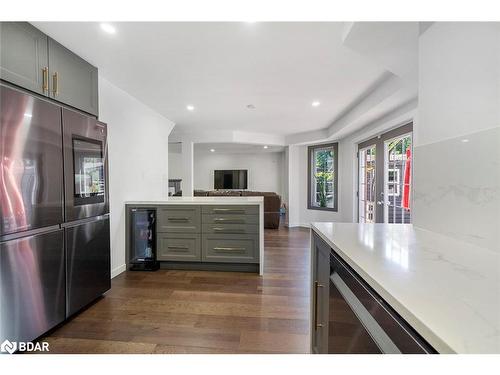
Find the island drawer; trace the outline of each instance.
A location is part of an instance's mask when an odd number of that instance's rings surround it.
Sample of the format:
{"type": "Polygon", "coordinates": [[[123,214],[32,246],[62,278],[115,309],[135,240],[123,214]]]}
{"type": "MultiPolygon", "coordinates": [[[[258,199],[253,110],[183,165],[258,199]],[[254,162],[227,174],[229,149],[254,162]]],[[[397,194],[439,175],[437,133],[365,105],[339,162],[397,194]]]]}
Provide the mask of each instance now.
{"type": "Polygon", "coordinates": [[[164,261],[190,261],[197,262],[201,261],[201,240],[200,235],[195,235],[179,233],[160,233],[157,237],[157,242],[158,246],[157,253],[157,260],[164,261]]]}
{"type": "Polygon", "coordinates": [[[186,205],[169,205],[167,206],[163,206],[159,208],[157,213],[158,217],[158,221],[157,232],[193,233],[201,233],[201,215],[200,206],[186,205]]]}
{"type": "Polygon", "coordinates": [[[259,215],[245,215],[223,214],[202,214],[202,223],[205,224],[259,224],[259,215]]]}
{"type": "Polygon", "coordinates": [[[221,234],[207,234],[203,236],[202,245],[202,261],[209,262],[249,263],[259,263],[259,255],[258,251],[259,245],[259,235],[221,234]]]}
{"type": "Polygon", "coordinates": [[[259,215],[259,205],[203,205],[202,208],[202,214],[223,215],[259,215]]]}
{"type": "Polygon", "coordinates": [[[259,230],[259,226],[256,224],[207,224],[203,223],[202,226],[202,233],[207,234],[205,233],[220,234],[258,234],[259,230]]]}

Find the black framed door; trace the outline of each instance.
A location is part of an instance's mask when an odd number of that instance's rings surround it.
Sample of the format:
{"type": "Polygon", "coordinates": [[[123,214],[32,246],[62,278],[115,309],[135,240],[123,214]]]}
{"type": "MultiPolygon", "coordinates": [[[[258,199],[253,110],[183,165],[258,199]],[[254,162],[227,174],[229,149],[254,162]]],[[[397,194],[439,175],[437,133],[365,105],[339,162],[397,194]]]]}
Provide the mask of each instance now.
{"type": "Polygon", "coordinates": [[[358,144],[358,223],[411,223],[411,193],[412,171],[411,167],[413,138],[413,123],[409,123],[358,144]]]}

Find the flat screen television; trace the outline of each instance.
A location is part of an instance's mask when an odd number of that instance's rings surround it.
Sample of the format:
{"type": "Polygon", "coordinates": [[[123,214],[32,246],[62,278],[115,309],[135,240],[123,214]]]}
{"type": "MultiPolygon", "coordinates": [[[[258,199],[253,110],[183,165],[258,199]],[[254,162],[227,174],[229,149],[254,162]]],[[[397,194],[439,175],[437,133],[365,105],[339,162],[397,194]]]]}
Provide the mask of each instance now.
{"type": "Polygon", "coordinates": [[[214,170],[214,189],[247,189],[247,170],[214,170]]]}

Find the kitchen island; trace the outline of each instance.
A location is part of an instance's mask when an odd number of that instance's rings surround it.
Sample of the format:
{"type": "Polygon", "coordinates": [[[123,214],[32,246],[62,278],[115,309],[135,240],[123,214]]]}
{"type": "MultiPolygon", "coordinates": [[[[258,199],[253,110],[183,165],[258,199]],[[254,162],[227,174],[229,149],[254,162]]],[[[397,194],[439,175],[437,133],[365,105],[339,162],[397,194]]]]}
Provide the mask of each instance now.
{"type": "MultiPolygon", "coordinates": [[[[416,228],[411,225],[396,224],[313,223],[311,227],[312,235],[312,264],[319,262],[317,267],[321,268],[328,259],[318,257],[322,247],[327,248],[330,255],[339,259],[356,279],[361,281],[385,310],[408,325],[407,331],[414,331],[415,335],[440,353],[500,353],[500,254],[499,249],[488,249],[461,242],[449,237],[416,228]]],[[[321,337],[322,330],[328,331],[328,310],[325,321],[321,320],[321,312],[312,308],[312,346],[321,344],[313,340],[324,340],[324,345],[331,346],[333,338],[321,337]]],[[[322,291],[329,286],[328,278],[333,279],[329,264],[326,279],[318,292],[313,268],[312,291],[313,305],[321,302],[322,292],[332,301],[332,293],[322,291]]],[[[328,348],[322,348],[323,352],[328,352],[328,348]]]]}
{"type": "Polygon", "coordinates": [[[192,269],[246,271],[263,273],[264,261],[264,218],[263,197],[225,197],[173,197],[160,201],[131,201],[125,202],[126,210],[126,237],[127,259],[130,259],[132,224],[130,217],[134,210],[147,209],[153,210],[156,214],[155,232],[157,253],[157,258],[163,268],[178,269],[192,269]]]}

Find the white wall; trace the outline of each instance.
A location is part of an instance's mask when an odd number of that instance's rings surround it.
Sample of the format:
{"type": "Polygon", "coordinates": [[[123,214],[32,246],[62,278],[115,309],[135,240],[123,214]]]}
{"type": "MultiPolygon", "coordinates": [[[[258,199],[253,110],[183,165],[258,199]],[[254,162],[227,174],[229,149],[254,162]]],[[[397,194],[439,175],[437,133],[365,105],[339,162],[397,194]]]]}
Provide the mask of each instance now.
{"type": "Polygon", "coordinates": [[[415,133],[414,166],[414,225],[444,234],[470,243],[500,251],[498,243],[498,231],[500,227],[500,23],[434,23],[419,39],[419,121],[415,133]]]}
{"type": "Polygon", "coordinates": [[[216,169],[248,169],[248,190],[257,191],[271,191],[282,195],[283,183],[283,152],[267,152],[247,154],[243,153],[226,153],[214,152],[214,153],[198,150],[195,147],[194,156],[194,189],[207,190],[213,190],[213,174],[216,169]]]}
{"type": "Polygon", "coordinates": [[[300,214],[301,210],[300,203],[300,191],[298,182],[301,178],[305,178],[300,167],[300,154],[303,146],[294,145],[290,145],[287,147],[288,173],[288,183],[287,181],[288,190],[286,194],[288,200],[287,209],[287,225],[291,227],[300,225],[300,214]]]}
{"type": "Polygon", "coordinates": [[[181,179],[180,188],[184,196],[192,196],[194,188],[193,184],[194,154],[194,143],[187,141],[182,142],[169,143],[169,179],[181,179]]]}
{"type": "Polygon", "coordinates": [[[181,185],[182,195],[186,197],[189,196],[189,197],[193,196],[194,184],[194,143],[189,141],[183,141],[181,144],[181,160],[182,178],[181,185]]]}
{"type": "Polygon", "coordinates": [[[419,46],[419,119],[421,123],[415,133],[415,145],[418,146],[500,126],[500,23],[476,22],[436,22],[420,37],[419,46]]]}
{"type": "Polygon", "coordinates": [[[282,158],[280,167],[282,171],[281,192],[281,194],[282,202],[288,204],[288,182],[289,184],[288,165],[289,161],[288,159],[289,155],[288,148],[284,148],[286,149],[281,153],[282,158]]]}
{"type": "Polygon", "coordinates": [[[167,197],[168,187],[168,136],[174,125],[171,121],[163,117],[105,79],[100,75],[99,80],[99,98],[100,120],[108,124],[109,191],[110,201],[111,255],[111,262],[112,278],[125,270],[125,225],[124,204],[125,200],[153,200],[167,197]]]}
{"type": "Polygon", "coordinates": [[[168,157],[168,179],[182,179],[182,149],[180,143],[176,143],[172,144],[169,144],[168,157]]]}

